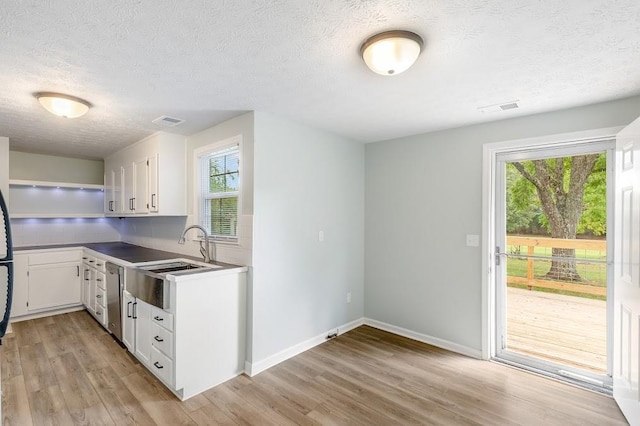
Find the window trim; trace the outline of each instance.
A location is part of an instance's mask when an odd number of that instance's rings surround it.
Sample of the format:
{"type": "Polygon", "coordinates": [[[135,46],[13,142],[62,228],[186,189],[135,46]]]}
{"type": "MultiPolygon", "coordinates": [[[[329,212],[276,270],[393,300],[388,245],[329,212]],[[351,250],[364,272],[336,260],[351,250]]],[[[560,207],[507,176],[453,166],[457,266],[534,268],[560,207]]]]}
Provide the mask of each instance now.
{"type": "MultiPolygon", "coordinates": [[[[202,225],[201,221],[202,215],[202,205],[203,199],[200,185],[202,171],[200,165],[200,159],[204,156],[236,146],[238,147],[238,165],[239,187],[237,193],[237,234],[234,236],[220,236],[210,235],[208,240],[218,243],[223,243],[235,245],[239,245],[240,231],[242,223],[242,202],[244,174],[243,171],[243,144],[242,135],[237,135],[232,137],[222,140],[194,149],[193,153],[193,174],[194,214],[195,224],[202,225]]],[[[229,193],[218,193],[215,198],[223,198],[227,195],[236,195],[236,191],[229,193]]],[[[202,240],[202,238],[197,238],[197,240],[202,240]]]]}

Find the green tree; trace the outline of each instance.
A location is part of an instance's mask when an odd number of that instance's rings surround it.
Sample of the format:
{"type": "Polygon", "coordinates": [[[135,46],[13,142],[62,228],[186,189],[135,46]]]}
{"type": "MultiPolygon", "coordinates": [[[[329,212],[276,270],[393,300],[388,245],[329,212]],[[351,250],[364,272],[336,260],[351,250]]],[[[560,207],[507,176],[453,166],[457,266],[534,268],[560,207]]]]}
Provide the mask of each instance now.
{"type": "MultiPolygon", "coordinates": [[[[513,184],[509,189],[509,198],[513,206],[522,210],[519,215],[513,214],[514,223],[537,219],[550,233],[552,238],[575,239],[579,230],[589,230],[597,235],[602,235],[606,230],[604,216],[606,208],[605,198],[606,160],[603,153],[521,162],[512,162],[513,166],[524,179],[513,179],[513,184]],[[586,206],[589,214],[582,214],[586,206]],[[538,197],[533,197],[534,192],[538,197]]],[[[576,269],[574,249],[552,248],[553,259],[547,276],[557,279],[576,281],[582,280],[576,269]]],[[[509,216],[509,201],[506,209],[509,216]]]]}

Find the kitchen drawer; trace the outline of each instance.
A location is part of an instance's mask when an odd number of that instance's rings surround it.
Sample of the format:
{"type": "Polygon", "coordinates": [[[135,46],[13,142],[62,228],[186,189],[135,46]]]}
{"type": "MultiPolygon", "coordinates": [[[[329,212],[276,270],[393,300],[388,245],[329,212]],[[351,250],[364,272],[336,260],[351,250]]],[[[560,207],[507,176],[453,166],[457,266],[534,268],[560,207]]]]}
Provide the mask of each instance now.
{"type": "Polygon", "coordinates": [[[96,304],[95,309],[95,315],[97,320],[104,326],[106,326],[107,322],[107,312],[105,308],[99,304],[96,304]]]}
{"type": "Polygon", "coordinates": [[[106,276],[105,274],[101,272],[97,272],[96,275],[96,283],[97,287],[102,288],[100,289],[106,290],[106,276]]]}
{"type": "Polygon", "coordinates": [[[104,289],[98,288],[96,290],[96,304],[102,305],[103,310],[106,306],[106,292],[104,289]]]}
{"type": "Polygon", "coordinates": [[[156,347],[163,353],[170,358],[173,358],[173,333],[169,331],[157,324],[152,324],[152,336],[153,334],[152,346],[156,347]]]}
{"type": "Polygon", "coordinates": [[[151,364],[150,368],[152,372],[165,382],[173,389],[174,384],[173,375],[174,365],[172,360],[168,357],[160,352],[157,348],[152,346],[151,351],[150,358],[151,364]]]}
{"type": "Polygon", "coordinates": [[[152,306],[151,315],[152,323],[160,325],[170,331],[173,331],[173,315],[165,311],[152,306]]]}
{"type": "Polygon", "coordinates": [[[81,250],[72,250],[70,251],[66,251],[46,252],[42,253],[30,254],[28,262],[30,266],[33,265],[49,264],[54,263],[77,262],[81,260],[81,250]]]}
{"type": "Polygon", "coordinates": [[[104,259],[96,258],[95,257],[95,261],[94,265],[97,270],[104,273],[105,271],[106,273],[106,262],[104,259]]]}

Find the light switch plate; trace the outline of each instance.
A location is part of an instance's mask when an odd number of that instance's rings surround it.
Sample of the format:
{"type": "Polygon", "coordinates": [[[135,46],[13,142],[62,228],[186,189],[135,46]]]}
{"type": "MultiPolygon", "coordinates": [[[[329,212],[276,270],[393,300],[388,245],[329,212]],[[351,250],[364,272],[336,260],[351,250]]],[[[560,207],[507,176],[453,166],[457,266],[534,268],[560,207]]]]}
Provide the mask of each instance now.
{"type": "Polygon", "coordinates": [[[478,247],[480,243],[480,237],[479,235],[471,234],[467,234],[466,237],[466,246],[471,247],[478,247]]]}

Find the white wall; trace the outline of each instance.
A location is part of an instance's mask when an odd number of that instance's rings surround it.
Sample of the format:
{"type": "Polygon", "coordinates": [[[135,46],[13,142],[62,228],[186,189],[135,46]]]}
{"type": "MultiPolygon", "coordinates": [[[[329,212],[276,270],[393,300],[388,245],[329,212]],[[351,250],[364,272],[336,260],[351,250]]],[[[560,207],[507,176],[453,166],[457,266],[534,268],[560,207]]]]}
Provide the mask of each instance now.
{"type": "Polygon", "coordinates": [[[9,177],[9,139],[6,137],[0,137],[0,189],[2,192],[6,202],[8,203],[9,184],[8,185],[9,177]]]}
{"type": "Polygon", "coordinates": [[[22,247],[40,245],[65,244],[99,242],[119,241],[120,237],[118,220],[113,218],[27,218],[23,219],[11,219],[13,243],[15,247],[22,247]]]}
{"type": "Polygon", "coordinates": [[[640,114],[640,96],[621,100],[555,112],[477,125],[366,145],[366,208],[365,313],[366,317],[462,348],[478,354],[482,347],[481,284],[481,247],[465,247],[465,234],[481,234],[482,200],[482,147],[484,143],[525,138],[628,124],[640,114]]]}
{"type": "MultiPolygon", "coordinates": [[[[199,244],[195,241],[189,240],[183,245],[177,244],[178,240],[186,226],[196,223],[194,212],[194,150],[207,145],[238,135],[242,135],[243,142],[242,153],[243,168],[241,172],[242,188],[242,201],[238,227],[239,240],[237,244],[217,243],[211,247],[215,259],[224,262],[241,265],[251,265],[252,244],[253,202],[253,113],[247,113],[210,128],[187,138],[186,146],[187,154],[187,184],[186,188],[187,196],[187,209],[190,216],[184,217],[127,217],[120,222],[120,231],[122,235],[122,240],[134,244],[199,257],[199,244]]],[[[197,231],[191,231],[190,237],[196,237],[197,231]]]]}
{"type": "MultiPolygon", "coordinates": [[[[119,225],[116,219],[96,218],[15,219],[11,220],[13,242],[15,247],[92,242],[120,241],[119,225]]],[[[103,160],[91,160],[9,151],[0,157],[7,160],[7,167],[0,167],[0,173],[6,172],[11,179],[92,184],[103,185],[103,160]]],[[[13,213],[25,213],[43,210],[39,208],[31,208],[35,205],[40,206],[52,203],[51,212],[62,213],[74,213],[81,209],[85,213],[102,213],[102,192],[46,188],[27,188],[27,191],[18,192],[11,190],[12,205],[9,210],[13,213]],[[60,198],[63,192],[68,192],[73,196],[60,198]],[[96,209],[88,212],[87,206],[96,209]],[[88,201],[97,198],[96,202],[88,201]]]]}
{"type": "Polygon", "coordinates": [[[102,185],[104,182],[104,164],[103,160],[90,160],[21,152],[15,151],[10,151],[10,155],[9,172],[11,179],[26,180],[38,180],[42,181],[95,184],[102,185]]]}
{"type": "Polygon", "coordinates": [[[253,254],[252,323],[253,341],[249,361],[255,365],[264,365],[279,359],[278,355],[337,326],[362,318],[364,311],[363,265],[364,259],[364,145],[262,112],[255,112],[254,171],[254,247],[253,254]],[[352,304],[346,304],[346,292],[352,293],[352,304]],[[324,230],[324,241],[319,243],[318,232],[324,230]]]}

